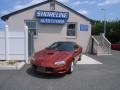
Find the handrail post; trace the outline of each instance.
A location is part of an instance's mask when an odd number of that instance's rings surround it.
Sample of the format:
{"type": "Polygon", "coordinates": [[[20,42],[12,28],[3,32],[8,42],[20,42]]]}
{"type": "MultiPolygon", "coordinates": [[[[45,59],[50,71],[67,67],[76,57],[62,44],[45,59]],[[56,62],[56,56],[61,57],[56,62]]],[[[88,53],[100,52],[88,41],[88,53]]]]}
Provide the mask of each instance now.
{"type": "MultiPolygon", "coordinates": [[[[93,48],[94,50],[94,46],[96,43],[96,52],[94,53],[98,54],[99,42],[94,38],[96,37],[92,36],[94,43],[93,44],[93,48]]],[[[94,52],[95,51],[93,51],[93,52],[94,52]]]]}
{"type": "Polygon", "coordinates": [[[8,33],[9,29],[8,31],[8,25],[5,25],[5,58],[8,62],[9,58],[9,42],[8,33]]]}
{"type": "Polygon", "coordinates": [[[26,63],[30,62],[28,60],[28,28],[29,27],[25,26],[25,55],[26,63]]]}

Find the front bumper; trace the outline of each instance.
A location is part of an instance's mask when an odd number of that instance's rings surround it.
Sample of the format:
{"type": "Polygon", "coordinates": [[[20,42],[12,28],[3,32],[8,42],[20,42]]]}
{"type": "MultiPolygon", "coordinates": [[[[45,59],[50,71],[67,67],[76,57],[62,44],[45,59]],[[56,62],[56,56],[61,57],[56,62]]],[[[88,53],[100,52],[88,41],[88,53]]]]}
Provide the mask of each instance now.
{"type": "Polygon", "coordinates": [[[66,73],[68,69],[67,70],[66,66],[53,67],[41,66],[35,65],[34,63],[30,63],[32,64],[32,68],[37,71],[42,73],[51,74],[62,74],[66,73]]]}

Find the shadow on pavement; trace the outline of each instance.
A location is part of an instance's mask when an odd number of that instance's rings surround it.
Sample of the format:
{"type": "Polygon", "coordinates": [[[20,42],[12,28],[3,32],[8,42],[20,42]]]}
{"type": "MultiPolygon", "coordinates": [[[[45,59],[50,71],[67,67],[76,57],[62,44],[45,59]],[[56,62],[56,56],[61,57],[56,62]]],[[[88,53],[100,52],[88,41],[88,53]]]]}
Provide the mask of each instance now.
{"type": "Polygon", "coordinates": [[[28,75],[38,78],[51,79],[57,79],[62,78],[66,75],[65,74],[61,75],[57,75],[49,74],[45,74],[38,72],[34,70],[30,67],[30,68],[27,69],[26,72],[28,75]]]}

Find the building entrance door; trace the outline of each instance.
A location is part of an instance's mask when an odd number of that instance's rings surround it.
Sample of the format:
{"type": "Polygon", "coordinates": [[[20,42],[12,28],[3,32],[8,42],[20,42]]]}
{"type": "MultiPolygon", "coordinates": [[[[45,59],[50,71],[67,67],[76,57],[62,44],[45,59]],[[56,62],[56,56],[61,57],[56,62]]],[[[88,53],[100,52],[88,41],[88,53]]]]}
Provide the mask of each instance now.
{"type": "Polygon", "coordinates": [[[34,35],[36,35],[36,21],[34,20],[26,20],[25,22],[28,27],[28,56],[31,57],[34,51],[34,35]]]}

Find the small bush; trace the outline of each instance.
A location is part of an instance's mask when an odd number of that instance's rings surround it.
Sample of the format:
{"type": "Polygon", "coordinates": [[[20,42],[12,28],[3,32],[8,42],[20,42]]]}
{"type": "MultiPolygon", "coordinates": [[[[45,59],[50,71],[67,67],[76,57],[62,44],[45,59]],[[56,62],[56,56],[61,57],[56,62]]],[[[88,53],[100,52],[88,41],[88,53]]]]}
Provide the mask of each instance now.
{"type": "Polygon", "coordinates": [[[7,62],[9,63],[7,64],[13,65],[17,62],[15,60],[11,60],[7,62]]]}

